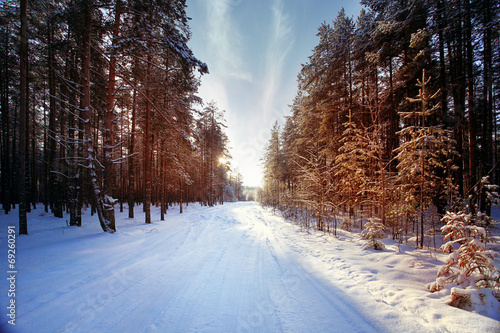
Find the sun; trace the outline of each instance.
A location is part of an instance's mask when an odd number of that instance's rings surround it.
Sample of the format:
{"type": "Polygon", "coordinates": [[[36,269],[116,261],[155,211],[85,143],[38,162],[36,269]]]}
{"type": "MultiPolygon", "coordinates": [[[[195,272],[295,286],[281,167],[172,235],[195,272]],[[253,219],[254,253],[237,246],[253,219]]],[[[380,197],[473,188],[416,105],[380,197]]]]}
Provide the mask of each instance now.
{"type": "Polygon", "coordinates": [[[219,160],[218,159],[220,165],[225,165],[228,161],[229,160],[224,157],[220,157],[219,160]]]}

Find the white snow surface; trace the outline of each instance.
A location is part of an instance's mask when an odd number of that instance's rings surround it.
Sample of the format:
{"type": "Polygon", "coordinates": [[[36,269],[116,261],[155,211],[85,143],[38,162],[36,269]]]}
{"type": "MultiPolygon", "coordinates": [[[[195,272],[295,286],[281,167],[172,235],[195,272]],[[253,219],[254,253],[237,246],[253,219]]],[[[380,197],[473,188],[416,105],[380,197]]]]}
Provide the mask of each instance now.
{"type": "MultiPolygon", "coordinates": [[[[136,207],[136,219],[128,219],[127,210],[117,214],[117,232],[113,234],[103,233],[95,216],[85,211],[82,228],[66,226],[66,218],[58,219],[38,208],[29,214],[29,235],[16,237],[16,326],[7,323],[8,282],[5,278],[0,282],[1,306],[0,332],[303,332],[500,332],[500,316],[496,313],[483,315],[458,309],[445,304],[444,291],[431,294],[425,288],[425,284],[434,280],[438,268],[445,260],[439,254],[436,260],[426,251],[384,240],[385,251],[362,250],[363,240],[356,234],[343,231],[338,238],[316,231],[307,232],[254,203],[231,203],[209,208],[190,203],[180,215],[178,208],[169,210],[165,221],[159,221],[159,209],[153,207],[153,224],[145,225],[141,207],[136,207]]],[[[0,215],[0,233],[5,275],[7,270],[7,225],[17,225],[17,210],[7,215],[0,215]]]]}

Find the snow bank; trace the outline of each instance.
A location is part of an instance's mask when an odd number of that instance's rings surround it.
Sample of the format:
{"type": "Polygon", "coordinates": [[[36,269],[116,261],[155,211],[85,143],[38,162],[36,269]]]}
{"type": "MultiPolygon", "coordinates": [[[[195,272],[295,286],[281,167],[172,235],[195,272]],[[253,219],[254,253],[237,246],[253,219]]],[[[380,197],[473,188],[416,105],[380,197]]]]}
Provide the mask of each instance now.
{"type": "MultiPolygon", "coordinates": [[[[383,239],[385,251],[362,250],[366,241],[356,233],[341,231],[338,239],[319,231],[302,232],[299,227],[290,223],[283,223],[278,228],[280,233],[295,252],[299,262],[322,278],[344,290],[363,307],[369,300],[375,300],[379,305],[369,311],[375,311],[382,321],[391,322],[393,318],[408,318],[419,323],[429,331],[472,332],[500,332],[500,313],[492,313],[480,314],[466,311],[447,305],[450,300],[448,289],[431,294],[426,288],[426,284],[436,279],[437,270],[445,261],[447,255],[438,253],[434,256],[428,251],[400,244],[390,239],[383,239]]],[[[393,322],[398,331],[407,331],[410,327],[393,322]]],[[[281,217],[275,216],[276,222],[283,221],[281,217]]]]}

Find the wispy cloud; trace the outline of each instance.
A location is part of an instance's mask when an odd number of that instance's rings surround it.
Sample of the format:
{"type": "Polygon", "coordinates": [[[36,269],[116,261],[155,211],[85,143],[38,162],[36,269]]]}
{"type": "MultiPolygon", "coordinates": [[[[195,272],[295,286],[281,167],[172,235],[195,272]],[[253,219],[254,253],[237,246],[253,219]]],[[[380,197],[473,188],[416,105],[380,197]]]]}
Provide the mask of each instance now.
{"type": "Polygon", "coordinates": [[[282,0],[274,0],[272,7],[272,26],[271,37],[267,48],[266,57],[264,89],[264,93],[262,101],[262,107],[267,112],[272,111],[272,101],[277,92],[279,87],[284,64],[287,56],[291,50],[294,42],[291,23],[289,16],[284,11],[284,5],[282,0]]]}
{"type": "Polygon", "coordinates": [[[251,80],[251,75],[247,68],[242,58],[241,36],[238,29],[232,19],[231,12],[234,0],[212,0],[205,2],[207,11],[207,32],[210,51],[216,61],[212,63],[212,67],[215,65],[216,72],[221,75],[234,78],[246,80],[251,80]]]}

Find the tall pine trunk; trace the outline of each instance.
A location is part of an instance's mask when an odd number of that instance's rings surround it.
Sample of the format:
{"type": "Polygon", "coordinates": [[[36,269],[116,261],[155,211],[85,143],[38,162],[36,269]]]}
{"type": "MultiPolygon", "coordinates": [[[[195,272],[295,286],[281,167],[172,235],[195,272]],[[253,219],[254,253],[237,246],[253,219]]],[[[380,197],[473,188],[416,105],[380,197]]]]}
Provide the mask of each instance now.
{"type": "Polygon", "coordinates": [[[134,157],[135,143],[135,135],[136,125],[135,127],[136,119],[136,101],[137,93],[134,87],[133,97],[132,114],[130,135],[130,139],[129,154],[130,154],[129,161],[129,177],[128,204],[129,218],[134,218],[135,194],[135,161],[134,157]]]}
{"type": "MultiPolygon", "coordinates": [[[[81,188],[81,179],[80,175],[81,167],[73,159],[78,156],[78,152],[75,135],[76,121],[75,116],[77,111],[75,107],[77,100],[76,96],[77,92],[75,89],[71,89],[69,96],[70,111],[68,115],[68,147],[69,171],[70,179],[68,180],[69,184],[69,206],[70,216],[69,225],[81,227],[81,203],[79,199],[81,188]]],[[[76,61],[75,52],[71,52],[69,68],[69,75],[70,79],[76,82],[77,78],[76,61]]]]}
{"type": "Polygon", "coordinates": [[[18,176],[19,182],[19,234],[28,234],[26,204],[26,145],[28,133],[26,127],[28,114],[27,85],[28,56],[27,51],[28,46],[27,39],[27,0],[20,0],[21,28],[20,62],[20,117],[19,140],[19,172],[18,176]]]}
{"type": "Polygon", "coordinates": [[[465,78],[465,74],[463,64],[464,60],[463,49],[463,38],[462,34],[463,28],[463,21],[461,1],[458,1],[456,11],[458,16],[456,20],[451,21],[453,29],[451,29],[453,40],[448,39],[447,44],[450,55],[450,81],[454,83],[451,85],[452,89],[454,112],[454,137],[457,143],[456,144],[458,156],[456,164],[457,168],[455,175],[458,181],[459,194],[464,197],[467,190],[464,181],[467,180],[466,171],[466,155],[464,151],[464,125],[465,103],[465,93],[466,89],[465,78]]]}
{"type": "MultiPolygon", "coordinates": [[[[474,94],[474,88],[473,65],[474,61],[472,41],[472,24],[471,7],[470,0],[465,0],[465,7],[466,53],[467,63],[466,70],[467,74],[468,108],[469,109],[468,116],[468,133],[469,155],[469,188],[474,187],[477,180],[476,159],[476,120],[474,94]]],[[[477,198],[473,190],[470,206],[473,220],[475,220],[476,212],[476,204],[477,198]]]]}
{"type": "Polygon", "coordinates": [[[83,72],[82,97],[83,98],[84,132],[85,149],[84,150],[87,154],[87,159],[88,165],[86,166],[90,179],[99,221],[103,231],[112,233],[116,230],[114,222],[107,219],[104,212],[112,203],[107,195],[101,191],[97,178],[96,165],[96,158],[93,143],[92,134],[93,134],[91,122],[90,79],[91,38],[93,3],[86,3],[85,8],[85,28],[84,49],[82,70],[83,72]]]}
{"type": "Polygon", "coordinates": [[[151,119],[151,92],[150,94],[151,86],[151,64],[152,58],[150,54],[148,54],[148,59],[146,83],[146,101],[145,124],[145,134],[144,165],[144,174],[145,190],[144,194],[145,196],[144,201],[145,223],[150,225],[151,221],[151,214],[150,209],[152,192],[151,185],[151,162],[152,148],[151,119]]]}
{"type": "MultiPolygon", "coordinates": [[[[493,142],[493,85],[492,70],[493,66],[492,61],[492,34],[491,23],[492,19],[491,8],[490,0],[484,0],[483,17],[483,25],[485,28],[483,39],[484,48],[483,55],[483,103],[482,107],[483,111],[483,119],[481,147],[482,157],[482,175],[485,176],[489,173],[493,165],[492,151],[494,151],[493,142]]],[[[484,189],[481,195],[480,208],[482,212],[486,212],[489,215],[491,215],[491,202],[487,198],[487,194],[484,189]]],[[[495,179],[494,181],[499,181],[495,179]]]]}
{"type": "Polygon", "coordinates": [[[58,171],[56,157],[56,135],[57,127],[56,120],[57,122],[56,97],[55,66],[55,57],[53,48],[53,36],[54,34],[51,22],[49,20],[48,33],[48,44],[49,86],[49,136],[47,160],[49,171],[49,186],[46,190],[51,209],[55,217],[63,218],[62,207],[60,197],[60,188],[56,173],[53,171],[58,171]]]}
{"type": "Polygon", "coordinates": [[[1,163],[2,199],[2,203],[5,214],[9,213],[12,199],[11,182],[12,177],[11,172],[10,143],[11,136],[10,131],[10,121],[9,98],[9,64],[8,60],[9,56],[9,39],[10,29],[7,27],[5,34],[5,45],[2,53],[3,59],[1,80],[0,84],[2,123],[2,159],[1,163]]]}
{"type": "Polygon", "coordinates": [[[114,199],[112,198],[115,194],[114,168],[112,158],[114,139],[114,130],[113,126],[114,120],[115,84],[116,80],[116,49],[120,26],[121,6],[121,1],[117,0],[115,8],[115,18],[113,34],[112,47],[110,58],[109,77],[108,81],[107,104],[104,125],[104,175],[104,190],[107,195],[108,201],[105,206],[104,215],[105,219],[112,225],[115,225],[114,199]]]}

